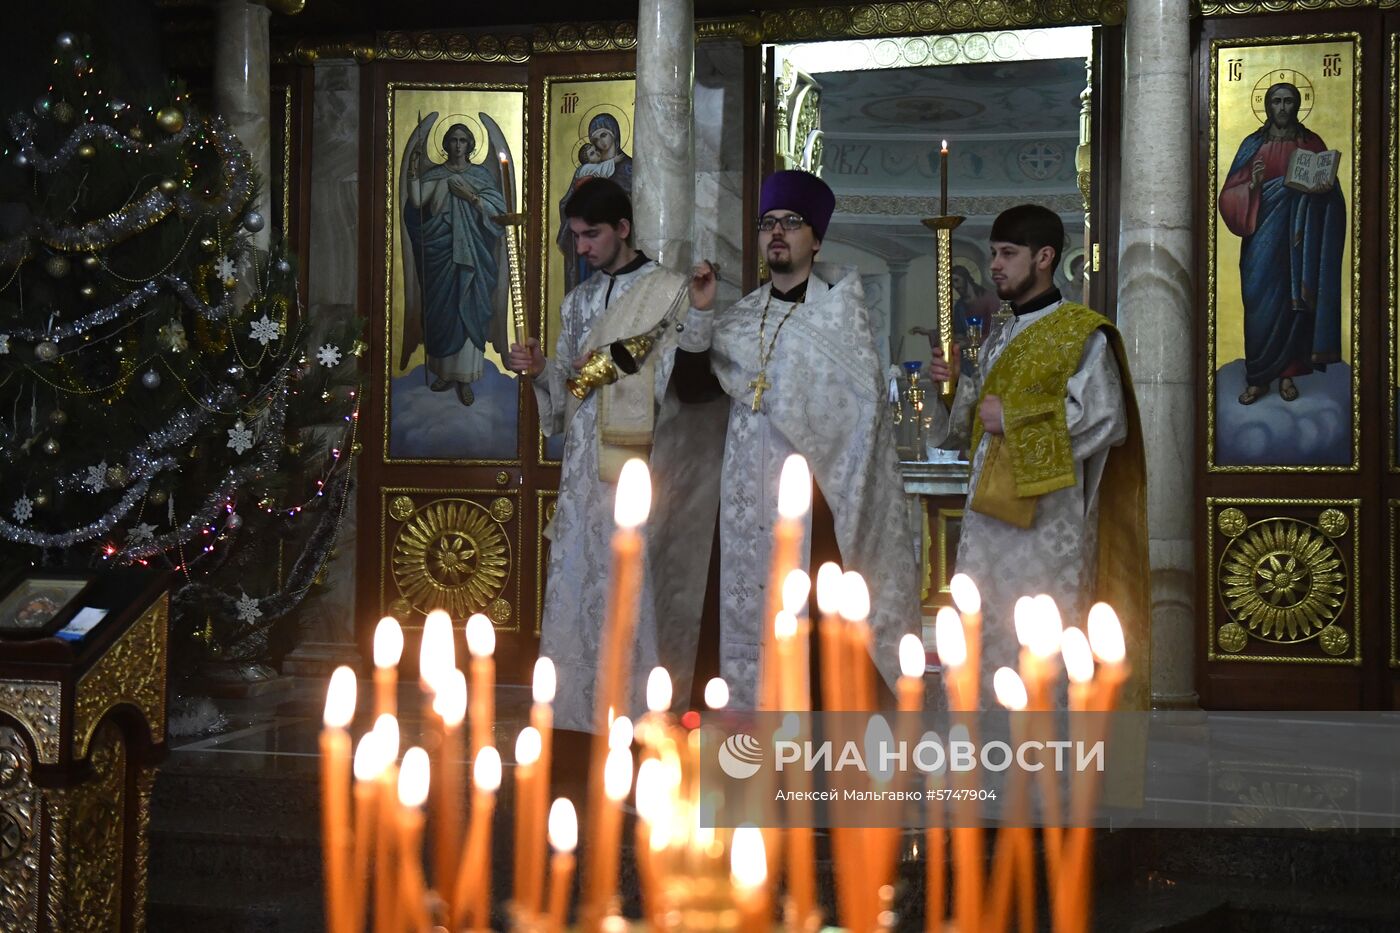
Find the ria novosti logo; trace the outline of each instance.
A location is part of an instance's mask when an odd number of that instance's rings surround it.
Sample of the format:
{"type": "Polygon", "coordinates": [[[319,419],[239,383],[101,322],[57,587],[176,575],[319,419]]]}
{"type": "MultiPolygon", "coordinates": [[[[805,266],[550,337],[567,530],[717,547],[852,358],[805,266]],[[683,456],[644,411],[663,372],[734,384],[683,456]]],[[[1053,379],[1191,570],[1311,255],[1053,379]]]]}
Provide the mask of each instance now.
{"type": "Polygon", "coordinates": [[[738,733],[727,738],[718,750],[717,756],[720,769],[730,778],[741,780],[753,777],[759,770],[763,761],[763,750],[761,744],[751,735],[744,733],[738,733]]]}

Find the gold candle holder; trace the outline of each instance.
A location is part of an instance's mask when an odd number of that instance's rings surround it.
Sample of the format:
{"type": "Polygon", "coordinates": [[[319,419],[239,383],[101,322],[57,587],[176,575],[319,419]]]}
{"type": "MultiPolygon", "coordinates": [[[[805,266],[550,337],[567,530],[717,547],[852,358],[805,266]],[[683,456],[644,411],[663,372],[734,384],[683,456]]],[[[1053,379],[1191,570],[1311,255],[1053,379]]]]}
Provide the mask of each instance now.
{"type": "Polygon", "coordinates": [[[512,343],[522,343],[529,335],[526,319],[521,280],[519,241],[518,228],[526,223],[526,214],[518,212],[513,212],[495,216],[491,219],[505,228],[507,255],[507,262],[510,281],[512,337],[512,343]]]}
{"type": "MultiPolygon", "coordinates": [[[[944,216],[923,219],[922,223],[936,234],[937,294],[939,313],[939,328],[940,344],[945,361],[952,365],[953,341],[953,301],[951,279],[952,258],[951,243],[952,232],[965,220],[962,216],[944,216]]],[[[956,391],[956,385],[951,379],[942,384],[940,395],[944,400],[950,402],[956,391]]]]}

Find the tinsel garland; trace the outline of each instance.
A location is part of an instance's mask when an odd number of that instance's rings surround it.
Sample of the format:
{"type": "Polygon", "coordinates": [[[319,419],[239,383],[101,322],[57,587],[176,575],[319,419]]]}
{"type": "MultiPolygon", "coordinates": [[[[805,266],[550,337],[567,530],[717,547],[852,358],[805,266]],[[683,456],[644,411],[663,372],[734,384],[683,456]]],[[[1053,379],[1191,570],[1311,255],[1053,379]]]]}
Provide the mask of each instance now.
{"type": "Polygon", "coordinates": [[[188,282],[175,274],[165,274],[158,279],[153,279],[112,304],[96,310],[68,324],[46,331],[35,328],[17,328],[6,331],[12,339],[36,342],[47,340],[56,343],[86,334],[90,330],[108,323],[136,309],[159,294],[162,281],[178,296],[186,307],[212,322],[222,321],[231,313],[233,306],[233,291],[227,289],[217,305],[210,305],[200,300],[188,282]]]}
{"type": "Polygon", "coordinates": [[[133,138],[112,126],[104,124],[85,124],[75,129],[64,143],[54,154],[47,156],[40,154],[35,147],[33,135],[37,127],[35,120],[26,113],[16,112],[8,119],[8,126],[11,136],[19,143],[19,150],[38,171],[48,175],[61,170],[76,154],[79,147],[90,140],[99,137],[105,141],[136,148],[149,147],[154,150],[176,148],[184,144],[196,125],[195,121],[187,121],[180,131],[156,143],[151,143],[133,138]]]}
{"type": "Polygon", "coordinates": [[[79,543],[92,540],[108,533],[125,517],[146,493],[150,482],[155,474],[178,465],[176,458],[169,456],[152,460],[149,465],[149,472],[128,489],[117,504],[100,518],[88,524],[64,533],[50,534],[34,531],[12,524],[0,516],[0,536],[13,543],[20,543],[43,548],[67,548],[79,543]]]}

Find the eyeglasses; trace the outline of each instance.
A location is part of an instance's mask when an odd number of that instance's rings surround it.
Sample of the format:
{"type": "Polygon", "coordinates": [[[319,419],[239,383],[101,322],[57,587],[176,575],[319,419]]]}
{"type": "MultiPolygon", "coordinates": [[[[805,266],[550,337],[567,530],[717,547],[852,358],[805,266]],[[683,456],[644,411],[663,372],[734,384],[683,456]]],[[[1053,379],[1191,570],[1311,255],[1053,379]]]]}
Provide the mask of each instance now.
{"type": "Polygon", "coordinates": [[[796,231],[808,223],[800,214],[788,214],[779,218],[771,217],[760,218],[757,222],[757,230],[764,232],[770,232],[780,225],[787,231],[796,231]]]}

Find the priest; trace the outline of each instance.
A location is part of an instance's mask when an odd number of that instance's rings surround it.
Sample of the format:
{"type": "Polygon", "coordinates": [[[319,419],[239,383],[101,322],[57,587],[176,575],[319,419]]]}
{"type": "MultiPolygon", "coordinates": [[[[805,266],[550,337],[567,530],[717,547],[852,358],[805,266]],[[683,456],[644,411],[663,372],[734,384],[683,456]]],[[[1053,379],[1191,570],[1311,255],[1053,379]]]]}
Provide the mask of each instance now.
{"type": "Polygon", "coordinates": [[[679,341],[684,352],[708,353],[711,368],[727,398],[728,417],[720,484],[720,670],[730,687],[733,706],[756,706],[760,648],[765,627],[770,551],[782,464],[792,452],[806,457],[816,486],[804,551],[822,531],[812,523],[831,522],[838,554],[828,556],[865,577],[871,594],[872,659],[891,688],[899,674],[897,646],[902,634],[920,631],[919,577],[887,405],[882,402],[882,371],[858,271],[815,261],[836,203],[832,190],[814,174],[784,170],[765,179],[760,197],[759,248],[772,274],[772,280],[722,312],[714,309],[716,278],[713,266],[704,262],[691,273],[689,322],[679,341]]]}
{"type": "MultiPolygon", "coordinates": [[[[1065,623],[1083,626],[1092,602],[1107,601],[1122,618],[1133,677],[1123,696],[1128,707],[1145,708],[1147,700],[1148,586],[1144,456],[1141,431],[1121,337],[1109,321],[1083,305],[1065,301],[1052,281],[1066,236],[1060,218],[1046,207],[1022,204],[998,215],[990,233],[990,273],[998,295],[1015,313],[993,328],[981,350],[980,375],[960,373],[942,447],[970,451],[971,475],[955,566],[978,584],[983,600],[982,705],[993,706],[992,675],[999,666],[1018,666],[1014,608],[1017,598],[1044,593],[1054,597],[1065,623]]],[[[929,374],[937,382],[954,376],[937,348],[929,374]]]]}

